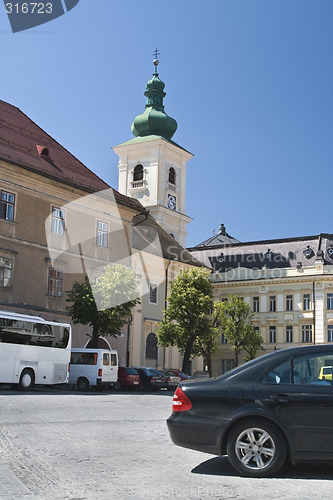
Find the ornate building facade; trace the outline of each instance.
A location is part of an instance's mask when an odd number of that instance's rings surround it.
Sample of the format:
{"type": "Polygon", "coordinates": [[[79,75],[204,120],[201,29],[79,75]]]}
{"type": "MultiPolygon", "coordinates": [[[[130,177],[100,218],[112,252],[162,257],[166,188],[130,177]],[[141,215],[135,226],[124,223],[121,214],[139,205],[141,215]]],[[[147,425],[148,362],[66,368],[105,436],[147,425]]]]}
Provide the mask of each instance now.
{"type": "MultiPolygon", "coordinates": [[[[233,295],[243,298],[250,306],[254,314],[253,325],[263,337],[265,352],[277,349],[314,343],[333,342],[333,234],[322,234],[314,236],[250,242],[242,243],[229,236],[222,224],[220,233],[188,250],[194,256],[212,269],[211,277],[214,288],[215,300],[223,300],[233,295]]],[[[217,376],[233,367],[234,354],[222,335],[219,353],[214,357],[213,374],[217,376]]]]}

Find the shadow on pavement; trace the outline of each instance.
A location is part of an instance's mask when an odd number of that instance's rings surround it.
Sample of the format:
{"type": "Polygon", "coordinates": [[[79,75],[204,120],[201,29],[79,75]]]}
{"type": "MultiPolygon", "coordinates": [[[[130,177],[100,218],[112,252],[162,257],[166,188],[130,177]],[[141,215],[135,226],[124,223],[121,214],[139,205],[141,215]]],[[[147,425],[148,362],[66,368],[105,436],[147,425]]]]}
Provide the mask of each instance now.
{"type": "MultiPolygon", "coordinates": [[[[119,395],[143,395],[168,396],[173,397],[175,391],[164,390],[156,391],[133,391],[123,390],[117,391],[112,389],[96,390],[94,388],[90,388],[84,391],[80,391],[76,388],[70,385],[36,386],[27,391],[21,390],[19,388],[10,385],[2,384],[0,387],[0,395],[16,395],[21,394],[27,395],[46,394],[83,395],[99,396],[102,395],[110,395],[114,396],[119,395]]],[[[171,405],[170,410],[171,412],[171,405]]]]}
{"type": "MultiPolygon", "coordinates": [[[[273,477],[276,479],[322,479],[333,480],[333,473],[332,462],[305,462],[303,463],[298,463],[295,465],[287,464],[273,477]]],[[[190,471],[195,474],[226,476],[240,476],[233,468],[229,462],[227,456],[216,457],[203,462],[190,471]]]]}

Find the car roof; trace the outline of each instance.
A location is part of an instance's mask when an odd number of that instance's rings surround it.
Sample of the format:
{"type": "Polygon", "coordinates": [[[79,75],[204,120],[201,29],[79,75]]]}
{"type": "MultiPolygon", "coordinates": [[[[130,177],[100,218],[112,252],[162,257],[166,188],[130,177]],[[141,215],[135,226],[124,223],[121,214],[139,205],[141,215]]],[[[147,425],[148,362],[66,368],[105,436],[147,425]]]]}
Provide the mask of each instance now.
{"type": "Polygon", "coordinates": [[[321,345],[297,346],[285,349],[277,350],[271,352],[254,359],[229,371],[219,377],[225,380],[242,374],[244,371],[249,372],[254,372],[264,370],[266,366],[270,366],[280,361],[289,359],[295,356],[303,355],[307,354],[324,352],[328,350],[333,350],[333,344],[319,344],[321,345]]]}

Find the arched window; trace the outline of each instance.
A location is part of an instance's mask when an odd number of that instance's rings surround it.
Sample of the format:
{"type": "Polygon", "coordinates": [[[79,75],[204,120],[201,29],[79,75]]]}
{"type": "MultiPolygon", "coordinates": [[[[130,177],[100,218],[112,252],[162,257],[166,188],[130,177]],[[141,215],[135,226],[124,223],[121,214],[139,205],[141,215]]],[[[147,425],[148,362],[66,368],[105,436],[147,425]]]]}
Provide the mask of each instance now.
{"type": "Polygon", "coordinates": [[[139,164],[134,168],[133,175],[133,181],[142,181],[143,179],[143,166],[140,164],[139,164]]]}
{"type": "Polygon", "coordinates": [[[176,185],[176,173],[174,168],[172,167],[170,167],[169,172],[169,183],[173,185],[176,185]]]}
{"type": "Polygon", "coordinates": [[[153,333],[152,332],[148,334],[146,341],[146,350],[145,357],[149,359],[153,359],[157,360],[157,352],[158,350],[157,345],[158,339],[157,341],[157,336],[153,333]]]}

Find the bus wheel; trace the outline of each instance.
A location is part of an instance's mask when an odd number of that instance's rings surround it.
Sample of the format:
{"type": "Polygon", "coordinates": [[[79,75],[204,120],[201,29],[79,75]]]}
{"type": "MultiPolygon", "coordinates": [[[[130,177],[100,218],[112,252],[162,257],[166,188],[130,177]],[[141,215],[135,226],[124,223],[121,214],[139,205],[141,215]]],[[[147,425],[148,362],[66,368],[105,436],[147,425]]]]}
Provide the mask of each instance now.
{"type": "Polygon", "coordinates": [[[30,369],[24,369],[21,374],[19,382],[19,388],[22,390],[28,390],[32,388],[34,384],[34,372],[30,369]]]}
{"type": "Polygon", "coordinates": [[[88,390],[89,386],[89,382],[86,378],[82,377],[80,377],[77,381],[77,386],[80,391],[84,391],[88,390]]]}

